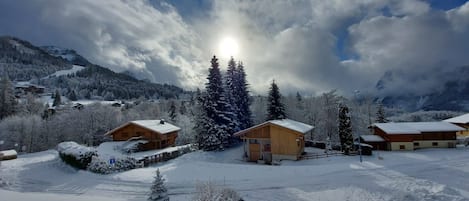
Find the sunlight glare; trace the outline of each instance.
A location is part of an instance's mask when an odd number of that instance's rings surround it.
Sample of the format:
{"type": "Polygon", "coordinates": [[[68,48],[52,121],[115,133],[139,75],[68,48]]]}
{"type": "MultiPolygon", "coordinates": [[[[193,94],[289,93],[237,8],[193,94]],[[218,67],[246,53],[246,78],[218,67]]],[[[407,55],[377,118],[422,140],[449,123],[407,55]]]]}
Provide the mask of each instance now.
{"type": "Polygon", "coordinates": [[[239,51],[239,46],[237,42],[234,38],[228,37],[226,37],[222,39],[219,45],[219,50],[220,54],[223,58],[227,58],[232,57],[230,56],[236,57],[239,51]]]}

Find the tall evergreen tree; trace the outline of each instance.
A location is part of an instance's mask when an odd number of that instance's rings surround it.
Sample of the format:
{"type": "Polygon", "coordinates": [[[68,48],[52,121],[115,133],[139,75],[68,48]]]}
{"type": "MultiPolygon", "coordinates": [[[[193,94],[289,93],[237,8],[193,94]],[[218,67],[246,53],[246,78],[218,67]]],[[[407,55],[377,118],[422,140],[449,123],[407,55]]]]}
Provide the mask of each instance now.
{"type": "Polygon", "coordinates": [[[230,128],[230,133],[234,133],[240,130],[239,120],[240,112],[237,104],[236,103],[239,88],[238,83],[238,78],[236,68],[236,64],[232,56],[229,62],[228,61],[228,66],[227,71],[225,77],[225,94],[226,100],[228,104],[227,111],[228,112],[232,113],[231,117],[232,115],[233,128],[230,128]]]}
{"type": "Polygon", "coordinates": [[[196,134],[196,140],[199,149],[209,151],[218,149],[221,143],[217,136],[212,133],[216,133],[214,129],[217,129],[217,125],[212,121],[214,120],[207,116],[206,109],[206,94],[201,92],[198,88],[197,90],[195,98],[194,122],[194,130],[196,134]]]}
{"type": "Polygon", "coordinates": [[[18,104],[15,96],[13,86],[9,79],[7,75],[5,74],[2,79],[0,83],[0,119],[2,119],[15,113],[18,104]]]}
{"type": "Polygon", "coordinates": [[[53,107],[60,105],[61,103],[61,96],[59,92],[59,90],[56,90],[54,95],[53,98],[53,105],[51,106],[55,106],[53,107]]]}
{"type": "Polygon", "coordinates": [[[167,193],[167,189],[164,184],[165,179],[164,179],[160,173],[159,169],[157,169],[152,186],[151,187],[151,191],[150,195],[148,199],[150,201],[168,201],[170,200],[168,195],[167,193]]]}
{"type": "Polygon", "coordinates": [[[216,136],[220,143],[219,149],[223,149],[225,146],[229,146],[232,139],[233,128],[235,128],[234,115],[230,109],[230,106],[226,99],[224,90],[223,85],[222,77],[219,66],[218,59],[214,56],[211,61],[211,66],[209,69],[208,81],[206,84],[206,95],[204,103],[205,112],[207,116],[214,125],[208,129],[208,136],[216,136]]]}
{"type": "Polygon", "coordinates": [[[267,118],[267,120],[285,119],[286,117],[284,105],[281,101],[282,96],[281,95],[278,87],[274,80],[271,85],[268,98],[267,118]]]}
{"type": "Polygon", "coordinates": [[[78,99],[76,94],[74,90],[71,90],[68,96],[68,99],[72,101],[77,101],[78,99]]]}
{"type": "Polygon", "coordinates": [[[174,100],[172,100],[170,101],[170,105],[169,112],[168,110],[170,120],[173,122],[176,120],[177,115],[176,108],[176,104],[174,100]]]}
{"type": "Polygon", "coordinates": [[[239,121],[240,126],[239,124],[241,130],[251,127],[253,123],[251,108],[250,110],[251,100],[249,95],[248,84],[246,78],[246,74],[244,70],[244,66],[242,62],[238,62],[238,65],[236,71],[236,77],[237,75],[236,83],[236,87],[237,85],[235,104],[238,109],[238,112],[237,117],[239,121]]]}
{"type": "Polygon", "coordinates": [[[353,147],[353,137],[352,133],[351,120],[348,107],[344,104],[339,105],[339,123],[338,128],[341,145],[345,154],[348,155],[352,149],[353,147]]]}
{"type": "Polygon", "coordinates": [[[179,113],[182,115],[185,115],[187,113],[187,109],[185,105],[185,102],[183,101],[181,101],[179,109],[179,113]]]}
{"type": "Polygon", "coordinates": [[[377,107],[376,118],[375,122],[378,123],[385,123],[389,121],[387,118],[386,120],[385,113],[382,103],[379,103],[377,107]]]}

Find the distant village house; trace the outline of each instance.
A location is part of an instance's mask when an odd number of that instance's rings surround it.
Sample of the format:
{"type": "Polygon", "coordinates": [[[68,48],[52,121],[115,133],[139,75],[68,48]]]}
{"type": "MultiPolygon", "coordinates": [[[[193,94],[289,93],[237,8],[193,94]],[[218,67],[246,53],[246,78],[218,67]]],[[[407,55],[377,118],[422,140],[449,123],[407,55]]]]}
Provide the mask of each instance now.
{"type": "Polygon", "coordinates": [[[105,134],[106,135],[112,136],[113,141],[126,141],[136,139],[144,140],[149,142],[143,144],[138,151],[142,151],[156,149],[162,149],[168,147],[175,146],[175,141],[178,135],[178,133],[181,129],[180,128],[162,120],[140,120],[136,121],[131,121],[124,124],[110,131],[105,134]]]}
{"type": "Polygon", "coordinates": [[[444,120],[446,122],[452,123],[463,128],[465,128],[465,130],[459,131],[457,134],[460,136],[464,136],[468,137],[469,135],[469,113],[462,115],[448,119],[444,120]]]}
{"type": "Polygon", "coordinates": [[[376,146],[375,148],[382,150],[413,150],[423,148],[454,148],[456,145],[456,133],[465,129],[456,125],[444,121],[440,122],[409,122],[387,123],[376,123],[372,125],[375,137],[363,135],[361,137],[364,143],[376,146]]]}
{"type": "Polygon", "coordinates": [[[35,94],[33,95],[43,94],[45,91],[45,87],[33,84],[27,83],[19,82],[14,85],[15,89],[15,96],[19,97],[22,96],[26,95],[28,93],[35,94]]]}
{"type": "Polygon", "coordinates": [[[282,120],[271,120],[244,130],[238,132],[234,134],[242,139],[244,143],[244,153],[246,160],[256,162],[261,161],[266,163],[270,163],[273,161],[277,161],[285,159],[292,160],[298,160],[304,151],[305,142],[304,135],[315,127],[303,123],[288,119],[284,119],[282,120]]]}

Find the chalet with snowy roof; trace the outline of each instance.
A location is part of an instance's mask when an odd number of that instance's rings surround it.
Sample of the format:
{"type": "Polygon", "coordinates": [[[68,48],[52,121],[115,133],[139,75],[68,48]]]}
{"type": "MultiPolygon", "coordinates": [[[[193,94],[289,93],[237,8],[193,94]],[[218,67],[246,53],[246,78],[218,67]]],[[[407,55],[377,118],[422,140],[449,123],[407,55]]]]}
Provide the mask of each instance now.
{"type": "Polygon", "coordinates": [[[448,119],[444,120],[446,122],[452,123],[459,126],[463,128],[465,128],[465,130],[461,131],[460,130],[457,134],[461,136],[469,136],[469,113],[462,115],[448,119]]]}
{"type": "Polygon", "coordinates": [[[160,149],[176,145],[175,144],[175,141],[178,135],[178,133],[181,129],[180,128],[162,120],[139,120],[135,121],[131,121],[124,124],[106,133],[105,135],[112,136],[113,141],[130,141],[134,140],[145,141],[146,143],[142,144],[139,148],[140,151],[155,149],[160,149]]]}
{"type": "Polygon", "coordinates": [[[261,162],[269,163],[285,159],[292,160],[298,160],[304,151],[305,140],[304,135],[315,127],[300,122],[289,119],[283,119],[281,120],[271,120],[244,130],[238,132],[234,134],[242,139],[244,143],[244,155],[246,160],[256,162],[263,161],[261,162]]]}
{"type": "Polygon", "coordinates": [[[15,91],[15,95],[18,97],[26,95],[28,93],[35,94],[33,95],[43,94],[45,91],[45,87],[43,86],[32,84],[28,82],[18,82],[14,84],[15,91]]]}
{"type": "Polygon", "coordinates": [[[376,123],[372,125],[374,131],[374,135],[380,136],[382,138],[386,141],[386,147],[383,147],[383,150],[413,150],[421,148],[453,148],[456,144],[456,133],[465,129],[447,122],[442,121],[440,122],[410,122],[388,123],[376,123]]]}

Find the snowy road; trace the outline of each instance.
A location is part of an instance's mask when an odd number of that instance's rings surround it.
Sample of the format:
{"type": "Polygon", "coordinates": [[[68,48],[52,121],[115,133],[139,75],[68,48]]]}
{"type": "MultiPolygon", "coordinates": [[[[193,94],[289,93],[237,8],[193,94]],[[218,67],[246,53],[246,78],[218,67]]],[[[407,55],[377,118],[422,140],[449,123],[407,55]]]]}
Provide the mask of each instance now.
{"type": "Polygon", "coordinates": [[[18,160],[3,161],[0,172],[0,177],[8,184],[0,193],[10,195],[18,201],[35,191],[34,196],[48,196],[46,200],[55,201],[52,197],[57,196],[62,200],[64,196],[69,196],[73,199],[96,197],[108,200],[145,200],[156,168],[159,168],[167,180],[167,186],[172,200],[190,200],[196,183],[209,180],[234,189],[240,193],[245,200],[283,200],[314,200],[385,201],[412,200],[461,201],[469,199],[469,149],[438,149],[420,150],[413,152],[379,152],[385,160],[378,160],[375,156],[365,158],[365,163],[359,163],[357,156],[338,156],[327,158],[295,162],[285,161],[279,166],[260,165],[241,162],[238,157],[240,149],[233,149],[224,152],[212,153],[196,152],[185,155],[177,159],[148,168],[137,169],[110,175],[99,175],[83,171],[77,171],[60,162],[55,151],[49,151],[21,156],[18,160]]]}

